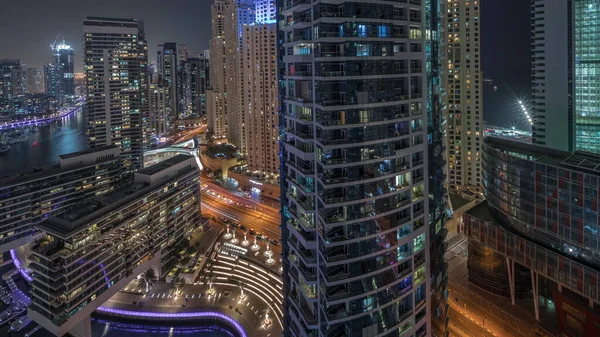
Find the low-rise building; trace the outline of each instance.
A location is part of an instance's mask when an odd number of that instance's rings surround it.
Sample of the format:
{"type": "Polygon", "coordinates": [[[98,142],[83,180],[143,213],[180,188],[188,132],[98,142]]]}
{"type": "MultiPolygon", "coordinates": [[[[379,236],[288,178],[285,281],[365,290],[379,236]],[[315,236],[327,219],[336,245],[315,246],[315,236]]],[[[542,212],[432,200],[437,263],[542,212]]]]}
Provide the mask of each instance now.
{"type": "Polygon", "coordinates": [[[51,215],[58,214],[71,206],[89,198],[111,192],[121,178],[122,164],[119,148],[113,145],[93,150],[87,150],[60,156],[58,165],[47,167],[0,178],[0,252],[4,252],[30,242],[37,230],[33,227],[51,215]]]}
{"type": "Polygon", "coordinates": [[[90,326],[89,315],[139,274],[150,268],[158,269],[159,276],[161,267],[166,266],[176,257],[172,249],[200,223],[200,189],[198,169],[194,156],[179,155],[135,173],[133,179],[107,194],[86,200],[57,216],[51,216],[38,226],[47,234],[33,246],[30,267],[35,271],[31,286],[32,304],[28,310],[29,317],[57,336],[61,336],[68,332],[85,337],[90,336],[90,326]]]}

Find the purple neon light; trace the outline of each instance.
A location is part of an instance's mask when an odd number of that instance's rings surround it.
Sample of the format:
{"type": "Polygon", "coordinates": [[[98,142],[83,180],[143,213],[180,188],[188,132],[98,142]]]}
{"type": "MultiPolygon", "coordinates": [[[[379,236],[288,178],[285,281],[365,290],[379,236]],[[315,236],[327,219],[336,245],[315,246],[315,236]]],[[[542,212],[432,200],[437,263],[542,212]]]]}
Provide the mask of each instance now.
{"type": "Polygon", "coordinates": [[[14,249],[11,249],[10,251],[11,257],[15,266],[17,269],[21,274],[28,282],[32,282],[33,280],[27,273],[27,272],[23,267],[22,269],[22,265],[20,261],[17,257],[16,253],[14,249]]]}
{"type": "Polygon", "coordinates": [[[51,121],[69,116],[79,109],[81,107],[77,107],[64,114],[58,116],[43,118],[42,119],[28,120],[19,122],[9,123],[0,125],[0,129],[9,128],[13,128],[19,126],[34,125],[38,125],[43,123],[47,121],[51,121]]]}
{"type": "MultiPolygon", "coordinates": [[[[216,312],[186,312],[174,313],[152,312],[140,312],[108,308],[101,306],[96,309],[101,312],[106,312],[120,315],[136,317],[148,317],[171,318],[219,318],[231,324],[237,331],[241,337],[247,337],[246,333],[239,323],[230,317],[224,314],[216,312]]],[[[27,273],[25,269],[21,268],[21,263],[17,256],[15,251],[11,248],[10,252],[14,265],[29,283],[33,280],[27,273]]]]}
{"type": "Polygon", "coordinates": [[[146,317],[169,318],[218,318],[227,322],[231,324],[237,331],[241,337],[247,337],[246,333],[239,323],[230,317],[224,314],[217,312],[181,312],[177,313],[157,312],[141,312],[117,309],[100,306],[97,309],[97,311],[110,313],[121,315],[135,317],[146,317]]]}

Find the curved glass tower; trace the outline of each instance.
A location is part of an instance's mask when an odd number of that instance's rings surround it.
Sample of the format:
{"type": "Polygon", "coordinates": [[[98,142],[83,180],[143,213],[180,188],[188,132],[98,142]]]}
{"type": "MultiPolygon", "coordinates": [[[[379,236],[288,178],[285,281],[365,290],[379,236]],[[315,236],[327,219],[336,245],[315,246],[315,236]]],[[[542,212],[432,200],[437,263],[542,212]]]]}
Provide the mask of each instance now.
{"type": "Polygon", "coordinates": [[[296,0],[279,2],[281,94],[283,234],[286,294],[286,336],[429,336],[429,256],[428,195],[427,89],[425,43],[425,3],[419,0],[373,1],[296,0]]]}

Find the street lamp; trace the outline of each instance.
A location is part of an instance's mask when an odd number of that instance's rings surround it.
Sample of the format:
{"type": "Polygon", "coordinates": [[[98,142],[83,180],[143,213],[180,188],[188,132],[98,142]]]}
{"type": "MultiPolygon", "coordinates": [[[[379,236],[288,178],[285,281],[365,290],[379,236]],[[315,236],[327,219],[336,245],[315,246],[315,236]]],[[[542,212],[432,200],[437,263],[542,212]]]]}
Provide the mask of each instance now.
{"type": "Polygon", "coordinates": [[[487,317],[486,315],[483,319],[483,327],[485,330],[485,321],[487,318],[487,317]]]}

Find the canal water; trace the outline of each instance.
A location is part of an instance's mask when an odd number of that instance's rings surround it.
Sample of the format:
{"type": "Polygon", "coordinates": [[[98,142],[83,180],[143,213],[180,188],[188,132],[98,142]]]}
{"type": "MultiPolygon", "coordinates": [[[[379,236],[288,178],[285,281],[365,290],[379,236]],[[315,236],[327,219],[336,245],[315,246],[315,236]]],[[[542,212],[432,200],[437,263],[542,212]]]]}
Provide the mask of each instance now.
{"type": "Polygon", "coordinates": [[[84,114],[81,108],[79,111],[40,129],[37,133],[29,135],[27,141],[11,145],[10,153],[0,157],[0,176],[9,175],[34,168],[57,164],[59,160],[59,156],[65,154],[83,150],[88,147],[85,134],[87,125],[84,114]]]}

